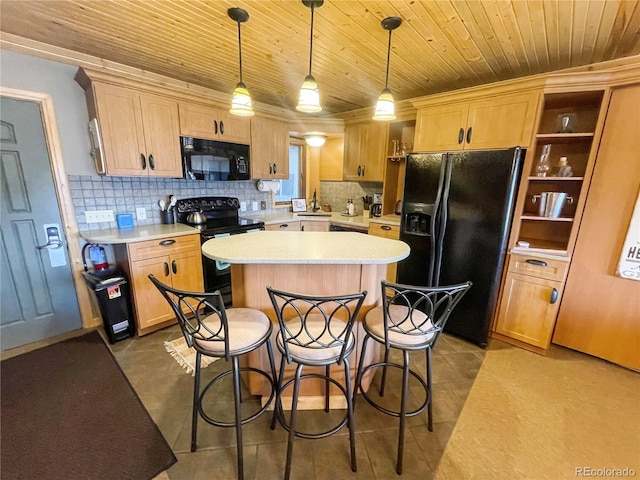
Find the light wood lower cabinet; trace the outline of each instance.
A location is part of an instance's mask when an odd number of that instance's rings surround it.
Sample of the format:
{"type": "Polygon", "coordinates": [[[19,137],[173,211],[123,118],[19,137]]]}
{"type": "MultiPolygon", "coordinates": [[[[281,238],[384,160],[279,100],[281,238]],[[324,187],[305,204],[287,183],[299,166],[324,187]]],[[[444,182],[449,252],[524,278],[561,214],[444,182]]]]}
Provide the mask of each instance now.
{"type": "Polygon", "coordinates": [[[116,259],[119,266],[128,273],[132,288],[133,304],[136,318],[137,334],[143,335],[176,322],[175,316],[168,303],[148,278],[151,273],[162,282],[175,288],[190,291],[203,291],[202,255],[200,248],[200,236],[196,234],[127,244],[115,246],[116,259]]]}
{"type": "MultiPolygon", "coordinates": [[[[400,236],[400,227],[396,225],[391,225],[375,223],[370,223],[368,233],[371,235],[387,238],[395,240],[399,240],[400,236]]],[[[389,282],[396,282],[397,278],[397,262],[395,263],[388,264],[387,269],[386,280],[389,282]]]]}
{"type": "Polygon", "coordinates": [[[290,221],[288,222],[284,222],[273,224],[265,225],[265,231],[300,231],[300,221],[290,221]]]}
{"type": "Polygon", "coordinates": [[[300,222],[300,231],[317,231],[326,232],[330,231],[330,222],[326,221],[314,221],[304,220],[300,222]]]}
{"type": "Polygon", "coordinates": [[[544,354],[549,346],[552,335],[569,265],[567,261],[512,254],[509,260],[508,270],[504,281],[498,314],[493,333],[493,337],[538,353],[544,354]]]}

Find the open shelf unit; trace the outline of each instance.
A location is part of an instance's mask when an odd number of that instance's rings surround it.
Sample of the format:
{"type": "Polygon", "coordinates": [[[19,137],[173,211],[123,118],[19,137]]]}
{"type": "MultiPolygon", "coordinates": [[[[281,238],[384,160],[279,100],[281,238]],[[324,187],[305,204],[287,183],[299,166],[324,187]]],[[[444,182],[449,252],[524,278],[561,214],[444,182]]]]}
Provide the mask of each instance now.
{"type": "Polygon", "coordinates": [[[571,255],[577,234],[580,219],[597,149],[596,136],[604,94],[604,89],[590,91],[558,93],[545,93],[535,141],[529,152],[521,187],[526,193],[520,196],[520,205],[516,208],[515,234],[512,238],[514,247],[517,241],[527,241],[530,245],[529,251],[535,251],[563,256],[571,255]],[[572,177],[550,176],[541,177],[536,175],[536,166],[543,150],[544,145],[550,145],[550,153],[549,157],[552,167],[558,165],[560,157],[567,157],[568,164],[572,169],[572,177]],[[547,192],[566,192],[566,199],[558,218],[544,216],[539,209],[541,194],[547,192]],[[562,117],[570,117],[569,126],[562,131],[561,121],[562,117]]]}
{"type": "Polygon", "coordinates": [[[383,215],[393,214],[397,201],[401,200],[403,195],[405,173],[406,161],[406,157],[402,155],[394,155],[393,148],[393,141],[396,140],[400,144],[404,143],[409,145],[413,145],[415,132],[415,120],[401,121],[389,123],[388,148],[385,166],[383,189],[383,215]]]}

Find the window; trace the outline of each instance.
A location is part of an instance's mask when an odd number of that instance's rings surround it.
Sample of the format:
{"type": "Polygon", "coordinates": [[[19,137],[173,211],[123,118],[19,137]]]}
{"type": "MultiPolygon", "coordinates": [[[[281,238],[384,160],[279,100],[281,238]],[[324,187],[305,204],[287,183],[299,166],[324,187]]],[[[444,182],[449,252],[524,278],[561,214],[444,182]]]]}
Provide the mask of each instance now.
{"type": "Polygon", "coordinates": [[[281,205],[286,203],[290,203],[292,198],[305,198],[304,180],[305,152],[305,148],[304,141],[292,137],[289,147],[289,179],[280,181],[280,189],[275,196],[275,203],[281,205]]]}

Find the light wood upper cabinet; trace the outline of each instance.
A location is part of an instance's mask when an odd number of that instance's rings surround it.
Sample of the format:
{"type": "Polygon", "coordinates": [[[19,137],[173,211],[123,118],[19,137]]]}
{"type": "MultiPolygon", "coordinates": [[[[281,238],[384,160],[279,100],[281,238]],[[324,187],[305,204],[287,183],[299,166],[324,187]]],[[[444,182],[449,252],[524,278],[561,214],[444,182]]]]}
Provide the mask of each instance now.
{"type": "Polygon", "coordinates": [[[351,181],[383,181],[383,173],[387,152],[388,123],[384,122],[377,122],[358,122],[345,125],[343,179],[351,181]]]}
{"type": "Polygon", "coordinates": [[[139,176],[182,177],[182,169],[179,139],[178,106],[177,101],[157,95],[139,92],[133,89],[107,84],[93,83],[88,98],[90,100],[89,111],[97,117],[101,132],[106,174],[120,176],[139,176]]]}
{"type": "Polygon", "coordinates": [[[471,102],[438,105],[419,108],[417,112],[414,151],[441,151],[504,148],[529,145],[535,125],[535,120],[540,94],[535,91],[491,97],[484,96],[471,102]]]}
{"type": "Polygon", "coordinates": [[[250,118],[233,115],[222,109],[217,109],[209,106],[186,102],[180,102],[179,106],[180,120],[180,135],[198,138],[216,140],[231,143],[251,144],[251,127],[250,118]]]}
{"type": "Polygon", "coordinates": [[[251,178],[256,179],[288,179],[289,175],[289,132],[287,123],[266,118],[256,117],[251,118],[251,154],[250,158],[251,178]]]}

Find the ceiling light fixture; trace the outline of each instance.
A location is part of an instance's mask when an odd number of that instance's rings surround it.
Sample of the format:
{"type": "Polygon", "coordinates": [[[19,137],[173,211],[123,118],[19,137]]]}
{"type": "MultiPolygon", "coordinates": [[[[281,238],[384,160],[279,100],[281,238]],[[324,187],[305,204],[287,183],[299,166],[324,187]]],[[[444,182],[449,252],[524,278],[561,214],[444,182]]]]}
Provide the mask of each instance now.
{"type": "Polygon", "coordinates": [[[314,12],[315,8],[318,8],[323,5],[324,0],[302,0],[302,3],[307,7],[311,9],[311,16],[309,66],[309,73],[305,78],[300,90],[298,106],[295,108],[299,111],[307,113],[313,113],[320,112],[322,109],[319,97],[318,86],[312,74],[312,60],[313,38],[314,12]]]}
{"type": "Polygon", "coordinates": [[[238,28],[239,70],[240,74],[239,81],[233,92],[230,113],[239,116],[253,116],[254,112],[252,108],[252,103],[250,95],[245,85],[242,80],[242,61],[241,38],[241,23],[246,22],[249,18],[248,13],[243,9],[235,7],[235,8],[228,8],[228,16],[233,20],[237,22],[238,28]]]}
{"type": "Polygon", "coordinates": [[[389,31],[388,47],[386,71],[385,87],[378,99],[374,113],[373,120],[386,121],[394,120],[396,118],[395,113],[393,96],[388,87],[390,57],[391,39],[392,31],[398,27],[399,27],[402,21],[399,17],[388,17],[381,21],[381,24],[384,29],[389,31]]]}
{"type": "Polygon", "coordinates": [[[312,147],[321,147],[325,142],[327,138],[325,135],[319,134],[307,134],[309,135],[304,135],[304,138],[307,144],[312,147]]]}

